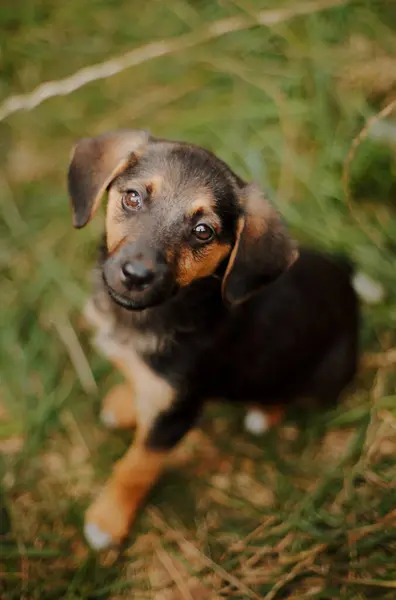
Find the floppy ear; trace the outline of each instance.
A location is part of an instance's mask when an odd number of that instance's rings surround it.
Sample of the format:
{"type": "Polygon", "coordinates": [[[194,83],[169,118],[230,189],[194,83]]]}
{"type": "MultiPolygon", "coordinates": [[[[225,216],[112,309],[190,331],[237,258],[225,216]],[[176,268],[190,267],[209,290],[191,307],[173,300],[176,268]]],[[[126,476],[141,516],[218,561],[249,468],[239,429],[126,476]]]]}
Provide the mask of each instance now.
{"type": "Polygon", "coordinates": [[[224,299],[231,304],[240,304],[261,287],[272,282],[291,266],[298,256],[295,242],[290,238],[278,212],[271,206],[256,184],[249,184],[243,189],[242,206],[242,213],[238,221],[236,239],[223,280],[222,289],[224,299]]]}
{"type": "Polygon", "coordinates": [[[143,130],[123,130],[104,134],[93,138],[84,138],[78,141],[73,149],[68,174],[68,189],[73,211],[73,225],[77,228],[84,227],[94,214],[104,193],[111,182],[136,158],[136,154],[146,146],[149,140],[149,133],[143,130]]]}

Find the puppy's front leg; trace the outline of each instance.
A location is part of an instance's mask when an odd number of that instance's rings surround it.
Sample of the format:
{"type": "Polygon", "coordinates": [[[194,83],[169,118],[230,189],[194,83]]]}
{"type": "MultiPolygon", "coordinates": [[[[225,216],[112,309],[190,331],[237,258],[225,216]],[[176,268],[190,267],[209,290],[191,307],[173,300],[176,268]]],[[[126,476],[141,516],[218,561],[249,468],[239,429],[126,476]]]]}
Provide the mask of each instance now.
{"type": "Polygon", "coordinates": [[[87,540],[91,547],[98,550],[120,543],[126,536],[135,517],[139,506],[157,479],[164,465],[167,453],[158,451],[152,451],[146,444],[144,440],[138,439],[133,444],[122,459],[116,464],[110,478],[101,493],[89,508],[86,514],[84,531],[87,540]]]}
{"type": "Polygon", "coordinates": [[[124,375],[125,382],[117,385],[110,389],[103,401],[100,417],[104,425],[110,429],[125,429],[134,428],[137,424],[137,418],[135,386],[133,378],[126,362],[121,359],[114,359],[113,357],[112,362],[116,369],[124,375]]]}
{"type": "Polygon", "coordinates": [[[183,397],[165,381],[149,370],[147,366],[141,364],[137,380],[135,402],[137,414],[137,431],[135,441],[125,455],[116,465],[110,478],[101,493],[87,511],[85,526],[85,535],[91,547],[98,550],[120,543],[126,536],[135,518],[138,509],[149,491],[160,475],[170,452],[194,424],[200,409],[199,402],[191,402],[183,397]]]}

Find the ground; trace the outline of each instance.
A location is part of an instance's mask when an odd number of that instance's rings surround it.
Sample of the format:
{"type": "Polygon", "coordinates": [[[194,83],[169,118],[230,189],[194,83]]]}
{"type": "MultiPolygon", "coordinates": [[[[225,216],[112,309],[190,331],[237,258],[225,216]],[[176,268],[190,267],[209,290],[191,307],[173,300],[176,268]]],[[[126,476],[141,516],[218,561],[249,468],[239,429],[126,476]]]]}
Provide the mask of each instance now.
{"type": "Polygon", "coordinates": [[[101,0],[38,1],[16,0],[0,13],[0,103],[13,94],[27,94],[43,81],[65,78],[81,68],[98,63],[154,41],[178,40],[166,56],[151,58],[124,71],[5,117],[0,124],[0,229],[1,309],[0,448],[2,452],[0,591],[4,600],[124,598],[163,600],[232,598],[295,599],[394,599],[396,586],[396,411],[394,351],[396,323],[396,209],[395,112],[385,110],[396,99],[396,16],[391,2],[349,1],[315,2],[172,0],[168,2],[123,0],[115,4],[101,0]],[[71,147],[76,138],[117,127],[146,127],[158,135],[197,142],[213,150],[245,178],[257,180],[269,193],[299,240],[349,254],[365,272],[383,285],[387,296],[380,305],[364,307],[361,341],[366,360],[352,389],[336,411],[317,414],[289,414],[285,424],[257,440],[243,431],[240,410],[211,405],[198,429],[180,447],[172,466],[155,489],[122,551],[110,551],[99,556],[88,551],[82,536],[83,512],[128,444],[129,434],[108,433],[97,420],[101,397],[117,378],[107,363],[92,350],[79,315],[89,288],[88,273],[104,220],[100,214],[84,231],[73,231],[64,180],[71,147]],[[220,36],[213,22],[231,17],[239,30],[220,36]],[[363,128],[362,139],[342,177],[352,142],[363,128]],[[389,113],[366,129],[365,122],[383,109],[389,113]],[[217,34],[208,39],[209,23],[217,34]]]}

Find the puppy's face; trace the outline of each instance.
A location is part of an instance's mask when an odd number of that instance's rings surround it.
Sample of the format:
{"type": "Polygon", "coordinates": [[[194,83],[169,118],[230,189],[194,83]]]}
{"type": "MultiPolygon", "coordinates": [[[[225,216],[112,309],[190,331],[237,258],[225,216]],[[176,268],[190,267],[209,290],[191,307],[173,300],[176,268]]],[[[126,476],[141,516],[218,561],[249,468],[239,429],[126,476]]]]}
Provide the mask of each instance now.
{"type": "Polygon", "coordinates": [[[157,142],[149,146],[144,154],[133,161],[110,185],[106,219],[106,232],[109,257],[104,266],[104,278],[112,297],[126,308],[141,309],[162,302],[196,279],[212,275],[231,252],[238,212],[237,199],[231,182],[214,157],[202,150],[188,146],[157,142]]]}
{"type": "Polygon", "coordinates": [[[295,257],[295,253],[275,211],[255,186],[247,186],[221,161],[204,149],[186,144],[154,139],[144,132],[119,132],[82,141],[76,146],[69,171],[69,188],[73,206],[75,226],[81,227],[89,220],[105,190],[109,190],[106,220],[106,233],[108,256],[103,268],[103,278],[112,299],[127,309],[138,310],[160,304],[194,281],[224,271],[223,292],[230,302],[240,302],[259,286],[272,280],[282,272],[295,257]]]}

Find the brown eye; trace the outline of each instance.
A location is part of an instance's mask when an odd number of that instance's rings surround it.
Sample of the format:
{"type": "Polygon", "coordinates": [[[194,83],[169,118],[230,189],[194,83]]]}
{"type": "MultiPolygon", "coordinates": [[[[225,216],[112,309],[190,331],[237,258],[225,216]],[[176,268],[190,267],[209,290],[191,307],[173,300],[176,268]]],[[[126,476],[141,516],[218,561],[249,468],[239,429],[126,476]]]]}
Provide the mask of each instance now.
{"type": "Polygon", "coordinates": [[[123,193],[122,198],[122,204],[125,210],[139,210],[142,205],[142,199],[141,195],[138,191],[134,190],[129,190],[123,193]]]}
{"type": "Polygon", "coordinates": [[[199,241],[203,242],[207,242],[211,240],[214,235],[214,230],[213,232],[212,228],[205,224],[202,224],[202,223],[197,225],[197,226],[193,228],[192,233],[199,241]]]}

